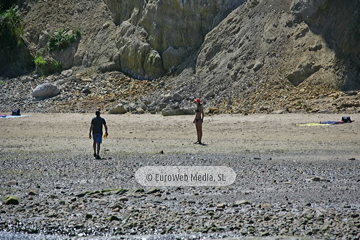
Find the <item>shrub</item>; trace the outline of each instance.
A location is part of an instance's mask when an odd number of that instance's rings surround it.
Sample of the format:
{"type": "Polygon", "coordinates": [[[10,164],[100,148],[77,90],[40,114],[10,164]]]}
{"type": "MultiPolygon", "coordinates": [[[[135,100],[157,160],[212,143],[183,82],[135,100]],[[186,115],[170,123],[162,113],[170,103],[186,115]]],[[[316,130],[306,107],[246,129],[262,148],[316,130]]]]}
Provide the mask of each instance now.
{"type": "Polygon", "coordinates": [[[51,62],[51,66],[50,70],[52,70],[54,72],[60,72],[62,69],[62,63],[60,61],[56,61],[54,60],[52,61],[51,62]]]}
{"type": "Polygon", "coordinates": [[[20,9],[14,4],[18,4],[20,5],[24,3],[24,0],[0,0],[0,75],[6,77],[10,78],[25,74],[33,70],[34,66],[33,58],[30,53],[23,39],[23,20],[18,9],[20,9]]]}
{"type": "Polygon", "coordinates": [[[46,60],[41,56],[36,56],[34,60],[34,61],[36,68],[36,72],[40,74],[42,76],[44,76],[58,72],[59,72],[62,70],[62,66],[61,62],[51,59],[46,60]]]}
{"type": "Polygon", "coordinates": [[[36,67],[40,67],[45,66],[47,62],[44,60],[42,56],[36,56],[34,60],[36,67]]]}
{"type": "Polygon", "coordinates": [[[63,29],[58,29],[58,30],[51,34],[50,34],[48,42],[48,49],[51,51],[64,49],[68,47],[71,43],[75,42],[80,39],[80,30],[78,29],[71,30],[67,31],[63,29]]]}
{"type": "Polygon", "coordinates": [[[22,18],[20,14],[16,8],[14,7],[11,8],[0,13],[0,44],[12,48],[16,47],[16,46],[21,44],[22,40],[21,37],[23,32],[22,23],[22,18]]]}

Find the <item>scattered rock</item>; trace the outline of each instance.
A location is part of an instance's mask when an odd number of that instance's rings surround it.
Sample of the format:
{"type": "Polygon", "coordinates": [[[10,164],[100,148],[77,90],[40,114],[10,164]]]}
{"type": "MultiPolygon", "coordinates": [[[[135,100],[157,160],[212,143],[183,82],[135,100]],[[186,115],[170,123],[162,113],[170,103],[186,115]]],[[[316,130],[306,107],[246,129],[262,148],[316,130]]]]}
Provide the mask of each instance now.
{"type": "Polygon", "coordinates": [[[139,114],[144,114],[145,112],[143,108],[139,107],[140,108],[136,108],[136,112],[139,114]]]}
{"type": "Polygon", "coordinates": [[[46,31],[42,31],[42,32],[39,37],[38,47],[39,46],[41,48],[46,46],[49,38],[49,33],[46,31]]]}
{"type": "Polygon", "coordinates": [[[72,76],[73,72],[70,68],[69,70],[65,70],[61,72],[61,75],[65,76],[63,77],[68,77],[72,76]]]}
{"type": "Polygon", "coordinates": [[[6,182],[5,185],[8,186],[13,186],[18,185],[18,181],[14,180],[13,180],[6,182]]]}
{"type": "Polygon", "coordinates": [[[194,114],[194,110],[192,109],[186,108],[180,109],[176,109],[164,108],[162,111],[162,115],[164,116],[168,116],[185,115],[192,115],[194,114]]]}
{"type": "Polygon", "coordinates": [[[155,188],[151,189],[146,193],[149,194],[153,194],[161,191],[159,190],[161,189],[155,188]]]}
{"type": "Polygon", "coordinates": [[[183,96],[179,95],[181,94],[176,93],[173,95],[173,99],[176,101],[180,101],[183,100],[183,96]]]}
{"type": "Polygon", "coordinates": [[[86,94],[90,94],[91,92],[89,88],[89,86],[86,86],[81,92],[86,94]]]}
{"type": "Polygon", "coordinates": [[[322,49],[322,44],[319,43],[313,46],[311,46],[309,47],[309,51],[318,51],[322,49]]]}
{"type": "Polygon", "coordinates": [[[107,219],[110,221],[120,221],[120,219],[116,216],[111,216],[107,219]]]}
{"type": "Polygon", "coordinates": [[[137,193],[141,193],[145,192],[145,190],[141,188],[139,189],[137,189],[133,192],[137,193]]]}
{"type": "Polygon", "coordinates": [[[3,203],[7,205],[15,205],[19,204],[19,201],[17,197],[9,195],[5,196],[3,199],[3,203]]]}
{"type": "Polygon", "coordinates": [[[257,59],[254,65],[253,70],[256,71],[260,70],[264,65],[264,61],[259,59],[257,59]]]}
{"type": "Polygon", "coordinates": [[[211,98],[215,96],[215,93],[212,91],[208,91],[204,96],[205,99],[211,98]]]}
{"type": "Polygon", "coordinates": [[[359,107],[360,107],[360,103],[351,101],[345,101],[347,102],[343,102],[338,105],[338,109],[346,108],[359,107]]]}
{"type": "Polygon", "coordinates": [[[253,233],[257,232],[256,231],[255,227],[251,226],[249,226],[248,229],[249,233],[253,234],[253,233]]]}
{"type": "Polygon", "coordinates": [[[129,191],[126,189],[120,189],[115,192],[117,193],[115,194],[120,195],[124,194],[129,191]]]}
{"type": "Polygon", "coordinates": [[[208,113],[215,113],[219,112],[219,109],[215,107],[210,107],[209,106],[208,113]]]}
{"type": "Polygon", "coordinates": [[[164,95],[162,99],[162,102],[167,102],[172,99],[172,97],[170,93],[168,93],[164,95]]]}
{"type": "Polygon", "coordinates": [[[226,204],[222,203],[218,203],[216,206],[217,209],[219,210],[223,210],[226,206],[226,204]]]}
{"type": "Polygon", "coordinates": [[[306,180],[307,182],[311,181],[318,182],[322,181],[329,182],[331,181],[323,177],[319,176],[308,176],[306,180]]]}
{"type": "Polygon", "coordinates": [[[265,204],[261,204],[261,208],[264,209],[268,209],[272,208],[272,205],[268,203],[263,203],[265,204]]]}
{"type": "Polygon", "coordinates": [[[94,81],[90,78],[81,78],[81,81],[84,82],[92,82],[94,81]]]}
{"type": "Polygon", "coordinates": [[[130,200],[127,198],[129,197],[124,196],[122,198],[121,196],[118,200],[118,201],[123,202],[130,200]]]}
{"type": "Polygon", "coordinates": [[[235,207],[242,205],[250,205],[251,203],[249,201],[245,200],[237,200],[239,201],[234,201],[236,202],[232,205],[235,207]]]}
{"type": "Polygon", "coordinates": [[[277,110],[273,111],[273,114],[282,114],[286,111],[282,110],[277,110]]]}
{"type": "Polygon", "coordinates": [[[28,194],[30,196],[34,196],[39,195],[37,191],[29,191],[28,194]]]}

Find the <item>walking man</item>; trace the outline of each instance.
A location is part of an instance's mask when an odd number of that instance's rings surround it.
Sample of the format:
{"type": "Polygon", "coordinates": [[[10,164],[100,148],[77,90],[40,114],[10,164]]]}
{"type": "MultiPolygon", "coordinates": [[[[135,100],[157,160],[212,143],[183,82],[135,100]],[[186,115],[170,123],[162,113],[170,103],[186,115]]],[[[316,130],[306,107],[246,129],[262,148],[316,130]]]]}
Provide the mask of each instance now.
{"type": "Polygon", "coordinates": [[[93,118],[91,122],[90,130],[89,134],[89,138],[93,137],[93,145],[94,155],[95,159],[101,159],[99,155],[100,149],[100,144],[102,143],[103,125],[104,125],[105,129],[105,133],[106,137],[108,134],[108,130],[105,119],[101,117],[100,116],[100,111],[96,111],[95,113],[96,117],[93,118]]]}

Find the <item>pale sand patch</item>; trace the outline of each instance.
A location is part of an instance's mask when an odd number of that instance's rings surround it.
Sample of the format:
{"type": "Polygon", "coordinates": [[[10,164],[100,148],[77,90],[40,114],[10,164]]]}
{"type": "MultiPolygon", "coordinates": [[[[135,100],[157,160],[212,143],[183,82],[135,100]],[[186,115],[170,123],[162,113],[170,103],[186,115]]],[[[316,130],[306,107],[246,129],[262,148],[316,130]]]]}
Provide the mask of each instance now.
{"type": "MultiPolygon", "coordinates": [[[[331,125],[311,127],[295,126],[299,123],[304,123],[326,121],[337,121],[347,114],[286,114],[278,115],[274,114],[236,115],[222,115],[206,116],[203,126],[203,141],[207,144],[203,146],[192,143],[196,140],[195,126],[192,122],[194,116],[177,116],[165,117],[159,114],[153,115],[148,114],[140,115],[127,114],[123,115],[115,115],[103,114],[109,129],[109,138],[103,139],[102,154],[109,156],[113,153],[156,153],[162,150],[166,153],[187,153],[191,154],[202,153],[228,153],[232,154],[251,153],[255,156],[278,154],[316,154],[323,155],[327,158],[336,157],[357,157],[359,153],[359,124],[360,120],[349,124],[331,125]]],[[[2,151],[8,152],[31,151],[39,151],[52,152],[65,151],[77,154],[92,155],[92,141],[88,137],[90,122],[94,114],[58,114],[24,113],[31,116],[21,118],[9,119],[0,119],[1,129],[3,137],[1,144],[2,151]]],[[[360,119],[360,114],[352,114],[351,118],[355,120],[360,119]]]]}

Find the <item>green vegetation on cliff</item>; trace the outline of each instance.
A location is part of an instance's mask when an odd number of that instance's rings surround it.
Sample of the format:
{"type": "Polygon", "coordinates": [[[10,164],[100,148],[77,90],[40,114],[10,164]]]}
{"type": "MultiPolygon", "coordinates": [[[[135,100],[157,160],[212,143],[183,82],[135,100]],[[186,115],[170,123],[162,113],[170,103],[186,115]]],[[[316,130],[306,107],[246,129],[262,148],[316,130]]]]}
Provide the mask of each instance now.
{"type": "Polygon", "coordinates": [[[49,35],[48,47],[50,51],[59,50],[67,48],[70,44],[75,42],[80,39],[80,31],[77,27],[77,29],[67,31],[64,29],[59,29],[53,33],[49,35]]]}
{"type": "Polygon", "coordinates": [[[44,76],[58,72],[60,72],[62,69],[62,63],[50,58],[48,59],[44,59],[44,57],[40,55],[34,58],[34,62],[36,67],[36,72],[40,74],[42,76],[44,76]]]}
{"type": "Polygon", "coordinates": [[[25,43],[22,38],[23,32],[23,19],[16,5],[12,5],[8,9],[7,7],[15,1],[9,1],[5,3],[2,0],[0,3],[0,75],[3,75],[9,77],[17,76],[25,73],[29,69],[33,68],[33,63],[29,60],[31,56],[30,55],[27,48],[25,43]]]}
{"type": "Polygon", "coordinates": [[[22,43],[21,38],[22,32],[23,34],[22,22],[22,18],[20,14],[16,8],[12,6],[12,8],[6,10],[0,13],[0,45],[1,45],[5,48],[9,48],[13,49],[14,48],[22,43]]]}

